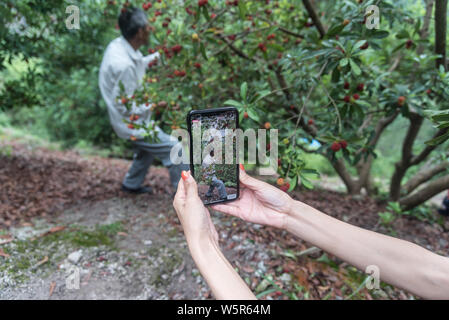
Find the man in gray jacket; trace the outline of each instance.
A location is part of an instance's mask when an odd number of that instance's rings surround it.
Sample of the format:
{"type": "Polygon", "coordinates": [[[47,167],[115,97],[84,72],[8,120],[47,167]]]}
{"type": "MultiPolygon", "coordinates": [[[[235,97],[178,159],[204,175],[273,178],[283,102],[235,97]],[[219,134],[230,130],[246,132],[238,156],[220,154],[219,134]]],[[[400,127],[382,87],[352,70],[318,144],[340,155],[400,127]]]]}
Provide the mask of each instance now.
{"type": "Polygon", "coordinates": [[[171,184],[175,191],[180,178],[181,170],[188,170],[186,165],[174,165],[170,159],[170,152],[173,146],[178,143],[176,139],[165,133],[157,126],[156,130],[159,143],[151,144],[143,141],[145,129],[137,130],[129,127],[123,120],[128,118],[132,115],[137,118],[134,122],[139,124],[146,123],[151,123],[151,111],[148,105],[136,105],[135,101],[129,110],[118,97],[120,93],[120,82],[122,83],[126,92],[127,98],[132,97],[135,90],[139,88],[142,82],[149,63],[159,58],[159,52],[144,57],[140,51],[139,47],[148,45],[150,30],[146,15],[142,10],[134,8],[128,8],[120,14],[118,21],[122,36],[112,41],[105,51],[99,74],[99,84],[102,95],[106,103],[112,127],[120,138],[131,140],[135,150],[133,162],[122,183],[122,190],[134,193],[152,193],[151,187],[141,186],[154,158],[159,158],[165,167],[169,169],[171,184]]]}

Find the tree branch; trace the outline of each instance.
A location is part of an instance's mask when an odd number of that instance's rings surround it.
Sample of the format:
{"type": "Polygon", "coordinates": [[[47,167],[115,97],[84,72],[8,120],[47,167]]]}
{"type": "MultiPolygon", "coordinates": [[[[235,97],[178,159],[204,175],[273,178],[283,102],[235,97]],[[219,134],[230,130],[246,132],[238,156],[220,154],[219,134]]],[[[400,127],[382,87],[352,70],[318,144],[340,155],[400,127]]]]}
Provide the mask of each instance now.
{"type": "Polygon", "coordinates": [[[321,38],[322,38],[325,36],[326,32],[315,10],[309,0],[304,0],[302,1],[306,9],[314,24],[317,28],[320,34],[321,38]]]}
{"type": "MultiPolygon", "coordinates": [[[[437,145],[433,146],[426,146],[426,148],[418,155],[412,158],[412,159],[410,162],[411,165],[415,165],[418,164],[426,158],[432,151],[438,147],[437,145]]],[[[442,128],[444,129],[440,129],[433,137],[433,139],[446,133],[449,129],[449,128],[442,128]]]]}
{"type": "Polygon", "coordinates": [[[403,210],[409,210],[417,206],[431,198],[437,194],[445,190],[449,189],[449,174],[440,178],[434,180],[425,185],[423,188],[399,200],[399,204],[400,204],[403,210]]]}
{"type": "Polygon", "coordinates": [[[248,56],[242,51],[237,48],[221,34],[217,34],[218,37],[224,42],[225,42],[228,47],[239,56],[245,59],[249,60],[253,62],[256,62],[257,60],[248,56]]]}
{"type": "Polygon", "coordinates": [[[405,194],[408,194],[414,190],[420,185],[426,182],[432,178],[436,175],[448,169],[449,169],[449,164],[448,160],[438,164],[430,168],[423,170],[420,171],[411,178],[404,184],[403,189],[405,194]]]}

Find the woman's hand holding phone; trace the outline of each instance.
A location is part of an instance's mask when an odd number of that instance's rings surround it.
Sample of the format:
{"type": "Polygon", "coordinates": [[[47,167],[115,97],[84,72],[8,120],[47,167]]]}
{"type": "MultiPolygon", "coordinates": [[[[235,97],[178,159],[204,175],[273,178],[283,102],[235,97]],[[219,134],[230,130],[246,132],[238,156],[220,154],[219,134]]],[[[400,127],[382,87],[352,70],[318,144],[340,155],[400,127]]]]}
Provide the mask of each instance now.
{"type": "Polygon", "coordinates": [[[198,268],[213,292],[217,299],[232,299],[247,300],[256,298],[248,287],[222,253],[218,244],[218,235],[211,220],[209,212],[204,205],[198,194],[197,184],[189,172],[182,171],[182,181],[179,182],[177,192],[173,204],[183,227],[189,248],[193,258],[198,268]]]}
{"type": "Polygon", "coordinates": [[[173,202],[173,205],[181,222],[186,238],[190,246],[201,246],[209,242],[212,242],[218,245],[218,235],[214,226],[211,220],[209,211],[204,205],[198,194],[198,189],[197,184],[193,177],[191,176],[190,171],[182,171],[182,180],[179,182],[177,192],[173,202]]]}
{"type": "Polygon", "coordinates": [[[282,229],[286,228],[286,219],[290,212],[294,201],[288,194],[269,184],[253,178],[246,174],[243,165],[240,164],[240,196],[238,200],[224,204],[213,205],[212,209],[238,217],[246,221],[271,226],[282,229]]]}

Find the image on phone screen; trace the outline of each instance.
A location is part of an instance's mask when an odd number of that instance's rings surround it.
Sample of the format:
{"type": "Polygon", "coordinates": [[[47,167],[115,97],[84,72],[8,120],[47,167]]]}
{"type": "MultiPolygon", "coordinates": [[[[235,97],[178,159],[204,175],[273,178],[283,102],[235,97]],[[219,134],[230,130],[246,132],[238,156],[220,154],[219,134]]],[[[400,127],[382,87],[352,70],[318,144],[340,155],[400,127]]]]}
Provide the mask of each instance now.
{"type": "MultiPolygon", "coordinates": [[[[202,148],[196,148],[196,152],[201,151],[201,159],[197,157],[191,166],[195,180],[197,181],[199,195],[204,204],[212,204],[231,201],[237,199],[239,195],[239,183],[237,157],[236,139],[234,135],[237,128],[238,111],[233,108],[216,109],[224,111],[213,111],[214,109],[205,111],[195,111],[190,114],[190,123],[191,135],[197,133],[201,133],[201,140],[197,139],[193,139],[193,144],[200,142],[202,148]],[[230,147],[233,152],[229,152],[230,147]],[[226,157],[226,150],[228,153],[226,157]]],[[[191,152],[195,152],[195,147],[191,145],[191,152]]]]}

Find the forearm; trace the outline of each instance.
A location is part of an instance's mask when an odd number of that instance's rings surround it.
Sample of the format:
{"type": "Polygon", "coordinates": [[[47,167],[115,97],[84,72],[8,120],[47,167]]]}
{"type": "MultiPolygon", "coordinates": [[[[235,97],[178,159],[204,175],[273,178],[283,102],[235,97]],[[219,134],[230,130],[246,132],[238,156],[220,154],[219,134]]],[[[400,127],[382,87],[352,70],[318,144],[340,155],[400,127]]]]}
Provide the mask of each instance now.
{"type": "Polygon", "coordinates": [[[430,298],[449,298],[449,259],[442,257],[412,243],[356,227],[326,215],[315,209],[296,200],[287,218],[286,229],[301,238],[355,266],[364,272],[368,265],[377,266],[382,280],[423,297],[430,298]]]}
{"type": "Polygon", "coordinates": [[[188,241],[190,251],[195,262],[202,275],[208,284],[216,298],[222,300],[229,300],[233,299],[242,300],[247,300],[256,299],[256,298],[247,285],[224,256],[216,244],[212,241],[188,241]]]}

